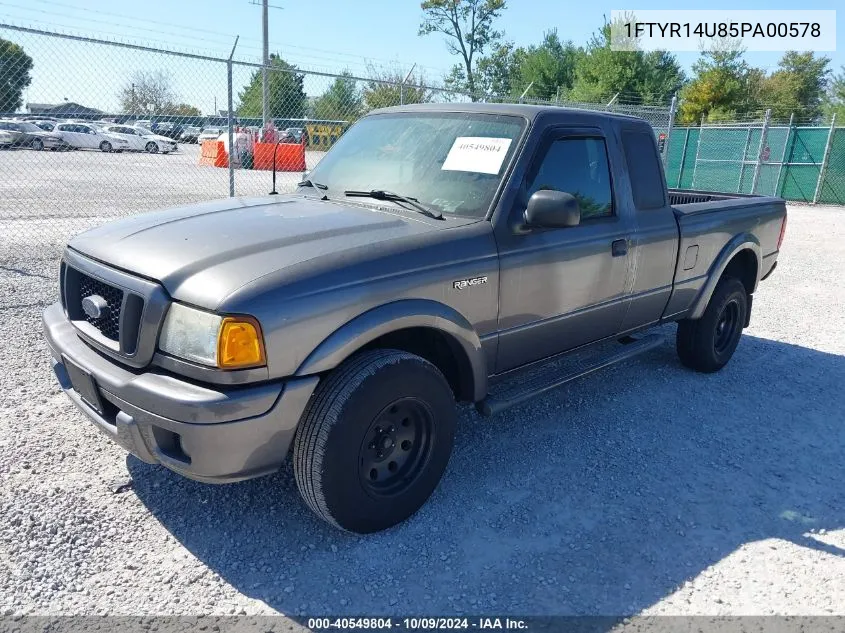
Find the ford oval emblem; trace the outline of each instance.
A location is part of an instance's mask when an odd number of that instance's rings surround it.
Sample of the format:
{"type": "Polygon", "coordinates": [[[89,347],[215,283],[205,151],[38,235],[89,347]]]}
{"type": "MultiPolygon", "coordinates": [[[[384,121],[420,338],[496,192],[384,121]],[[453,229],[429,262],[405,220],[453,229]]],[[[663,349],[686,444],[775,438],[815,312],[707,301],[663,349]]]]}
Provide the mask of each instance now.
{"type": "Polygon", "coordinates": [[[109,307],[107,302],[101,295],[90,295],[83,298],[81,304],[83,312],[91,319],[99,319],[106,316],[109,307]]]}

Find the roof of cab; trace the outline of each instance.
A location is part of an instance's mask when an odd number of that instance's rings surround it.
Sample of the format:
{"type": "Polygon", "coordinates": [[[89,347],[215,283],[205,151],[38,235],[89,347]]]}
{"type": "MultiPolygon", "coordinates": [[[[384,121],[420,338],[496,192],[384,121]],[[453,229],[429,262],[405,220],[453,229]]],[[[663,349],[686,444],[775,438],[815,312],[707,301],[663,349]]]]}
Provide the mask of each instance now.
{"type": "Polygon", "coordinates": [[[532,120],[542,113],[550,112],[569,113],[598,118],[611,118],[629,121],[643,121],[642,118],[628,115],[582,109],[565,108],[553,105],[513,104],[501,103],[427,103],[396,106],[370,111],[370,115],[377,114],[407,112],[469,112],[504,115],[519,116],[532,120]]]}

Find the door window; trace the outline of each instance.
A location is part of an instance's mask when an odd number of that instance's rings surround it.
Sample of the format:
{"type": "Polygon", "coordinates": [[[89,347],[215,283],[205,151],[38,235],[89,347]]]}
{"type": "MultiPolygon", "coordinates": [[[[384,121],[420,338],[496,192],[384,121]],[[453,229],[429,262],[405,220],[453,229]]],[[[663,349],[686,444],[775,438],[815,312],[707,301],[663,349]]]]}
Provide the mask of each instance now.
{"type": "Polygon", "coordinates": [[[528,177],[526,182],[527,198],[540,189],[555,190],[568,193],[574,196],[579,203],[582,221],[602,217],[613,216],[612,194],[608,161],[604,140],[600,138],[579,138],[558,139],[551,142],[542,160],[528,177]]]}

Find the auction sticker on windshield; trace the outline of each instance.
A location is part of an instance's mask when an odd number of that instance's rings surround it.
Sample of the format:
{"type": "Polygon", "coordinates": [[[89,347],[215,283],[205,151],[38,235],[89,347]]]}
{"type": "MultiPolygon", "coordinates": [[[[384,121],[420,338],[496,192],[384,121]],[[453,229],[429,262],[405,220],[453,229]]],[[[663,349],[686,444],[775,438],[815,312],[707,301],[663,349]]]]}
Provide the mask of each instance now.
{"type": "Polygon", "coordinates": [[[441,168],[443,170],[472,172],[490,174],[498,174],[511,143],[513,139],[505,138],[475,137],[457,137],[441,168]]]}

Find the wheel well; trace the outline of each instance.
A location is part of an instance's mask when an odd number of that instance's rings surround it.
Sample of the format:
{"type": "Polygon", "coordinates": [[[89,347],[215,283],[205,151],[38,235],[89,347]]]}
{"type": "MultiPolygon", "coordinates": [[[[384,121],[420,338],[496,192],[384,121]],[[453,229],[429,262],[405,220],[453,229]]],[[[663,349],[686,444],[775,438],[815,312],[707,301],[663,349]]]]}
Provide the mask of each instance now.
{"type": "Polygon", "coordinates": [[[413,327],[388,333],[366,344],[361,350],[378,349],[397,349],[417,355],[431,362],[442,372],[452,389],[456,400],[470,402],[474,400],[473,374],[469,359],[459,343],[449,335],[436,329],[424,327],[413,327]]]}
{"type": "Polygon", "coordinates": [[[739,279],[745,287],[748,295],[752,294],[756,286],[758,270],[758,264],[757,259],[753,251],[749,249],[744,249],[736,254],[729,263],[722,274],[722,278],[726,278],[731,277],[739,279]]]}

